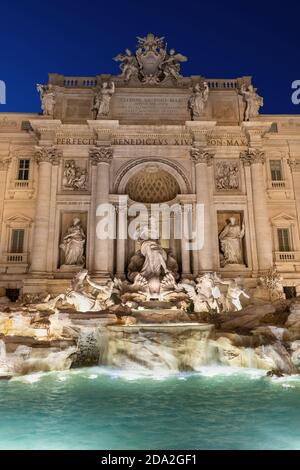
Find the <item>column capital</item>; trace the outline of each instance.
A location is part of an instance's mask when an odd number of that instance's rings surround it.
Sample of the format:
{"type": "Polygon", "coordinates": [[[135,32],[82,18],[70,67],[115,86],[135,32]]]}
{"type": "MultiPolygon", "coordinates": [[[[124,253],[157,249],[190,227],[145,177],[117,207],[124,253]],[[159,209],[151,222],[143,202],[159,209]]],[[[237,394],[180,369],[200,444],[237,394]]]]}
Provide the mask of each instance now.
{"type": "Polygon", "coordinates": [[[35,159],[38,164],[44,162],[46,162],[54,165],[58,165],[60,161],[62,154],[61,150],[57,149],[57,147],[53,146],[36,146],[35,149],[35,159]]]}
{"type": "Polygon", "coordinates": [[[296,159],[288,159],[287,161],[289,165],[292,172],[300,172],[300,160],[296,159]]]}
{"type": "Polygon", "coordinates": [[[11,158],[5,158],[7,159],[0,160],[0,171],[7,171],[11,162],[11,158]]]}
{"type": "Polygon", "coordinates": [[[92,165],[97,165],[100,163],[105,163],[109,165],[110,165],[113,157],[113,148],[109,146],[101,146],[97,147],[92,147],[89,152],[89,154],[91,161],[92,165]]]}
{"type": "Polygon", "coordinates": [[[261,163],[262,165],[265,161],[265,153],[262,149],[258,148],[248,148],[248,149],[240,153],[240,158],[244,166],[249,166],[256,163],[261,163]]]}
{"type": "Polygon", "coordinates": [[[194,161],[196,165],[200,163],[202,163],[206,164],[209,166],[212,166],[214,154],[210,153],[210,152],[203,148],[204,149],[197,147],[192,147],[190,151],[191,159],[194,161]]]}

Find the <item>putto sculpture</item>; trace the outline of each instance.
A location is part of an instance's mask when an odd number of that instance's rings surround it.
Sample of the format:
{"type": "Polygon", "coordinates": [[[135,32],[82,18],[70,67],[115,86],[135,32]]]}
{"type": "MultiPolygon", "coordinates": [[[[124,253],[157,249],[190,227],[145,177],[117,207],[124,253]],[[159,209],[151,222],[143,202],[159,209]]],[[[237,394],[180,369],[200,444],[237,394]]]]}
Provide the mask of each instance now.
{"type": "Polygon", "coordinates": [[[245,121],[249,121],[251,118],[255,117],[259,114],[259,110],[263,105],[263,98],[261,97],[256,93],[257,89],[252,86],[254,85],[249,85],[247,89],[245,84],[243,84],[240,89],[240,92],[243,96],[246,103],[244,118],[245,121]]]}
{"type": "Polygon", "coordinates": [[[46,85],[38,84],[36,86],[38,91],[40,95],[41,102],[41,106],[43,114],[44,115],[48,116],[53,117],[54,112],[54,108],[56,101],[55,97],[55,93],[51,84],[46,85]]]}
{"type": "Polygon", "coordinates": [[[137,37],[137,48],[135,54],[132,54],[131,50],[126,49],[124,54],[119,54],[113,59],[118,62],[121,62],[120,67],[121,72],[120,76],[127,84],[132,78],[136,78],[145,84],[157,84],[165,80],[170,79],[176,82],[181,77],[180,72],[180,63],[187,61],[187,57],[175,51],[174,49],[167,50],[167,46],[163,37],[159,38],[150,32],[145,38],[137,37]]]}
{"type": "Polygon", "coordinates": [[[198,83],[194,86],[192,94],[189,99],[188,102],[188,108],[190,111],[191,115],[191,119],[193,120],[202,116],[204,111],[205,105],[208,99],[209,93],[209,88],[207,82],[203,82],[202,84],[198,83]]]}
{"type": "Polygon", "coordinates": [[[94,118],[97,119],[108,116],[110,108],[110,101],[112,97],[115,92],[115,86],[114,82],[108,83],[109,82],[104,82],[101,87],[102,88],[95,93],[94,100],[92,110],[94,113],[94,118]]]}

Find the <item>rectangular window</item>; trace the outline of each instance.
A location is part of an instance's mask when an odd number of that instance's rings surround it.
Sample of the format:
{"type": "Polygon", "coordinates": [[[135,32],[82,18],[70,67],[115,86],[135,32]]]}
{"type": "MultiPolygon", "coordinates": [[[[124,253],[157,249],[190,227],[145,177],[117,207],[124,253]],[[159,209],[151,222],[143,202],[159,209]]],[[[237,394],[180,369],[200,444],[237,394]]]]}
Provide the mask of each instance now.
{"type": "Polygon", "coordinates": [[[21,159],[19,160],[18,169],[18,175],[17,179],[22,181],[30,179],[29,178],[29,172],[30,160],[28,159],[21,159]]]}
{"type": "Polygon", "coordinates": [[[270,164],[271,176],[272,181],[283,181],[283,177],[281,160],[270,160],[270,164]]]}
{"type": "Polygon", "coordinates": [[[11,243],[11,253],[23,253],[24,235],[24,229],[14,229],[12,230],[11,243]]]}
{"type": "Polygon", "coordinates": [[[290,229],[282,228],[281,229],[277,229],[278,235],[279,251],[286,252],[291,251],[290,237],[289,230],[290,229]]]}

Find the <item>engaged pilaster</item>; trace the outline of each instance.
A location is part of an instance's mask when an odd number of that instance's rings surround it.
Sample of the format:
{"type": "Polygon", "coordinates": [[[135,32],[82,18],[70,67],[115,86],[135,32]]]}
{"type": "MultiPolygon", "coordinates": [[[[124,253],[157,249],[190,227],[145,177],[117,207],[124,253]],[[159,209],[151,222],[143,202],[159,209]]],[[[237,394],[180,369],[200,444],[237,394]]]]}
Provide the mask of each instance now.
{"type": "Polygon", "coordinates": [[[251,171],[252,193],[255,225],[256,241],[259,270],[267,270],[273,265],[272,250],[272,242],[271,229],[269,221],[268,213],[264,180],[263,165],[265,161],[265,154],[263,150],[259,148],[249,148],[240,154],[240,157],[243,164],[251,167],[251,171]]]}
{"type": "Polygon", "coordinates": [[[35,159],[38,164],[39,170],[36,205],[35,226],[33,240],[31,271],[34,273],[45,273],[47,264],[48,238],[51,191],[52,165],[58,165],[61,157],[59,150],[55,146],[45,147],[39,146],[41,147],[36,147],[35,159]]]}
{"type": "MultiPolygon", "coordinates": [[[[101,204],[109,204],[109,196],[110,166],[113,156],[113,149],[109,146],[100,146],[98,147],[93,147],[90,151],[91,164],[97,168],[96,175],[95,202],[95,217],[97,217],[97,210],[101,204]]],[[[101,277],[107,277],[109,274],[109,240],[105,239],[99,238],[99,234],[95,233],[94,254],[94,273],[101,277]]]]}
{"type": "Polygon", "coordinates": [[[206,150],[205,148],[193,147],[190,153],[195,165],[196,187],[196,204],[203,204],[204,218],[204,223],[201,229],[203,230],[204,240],[203,248],[199,250],[198,265],[198,269],[201,271],[209,271],[213,270],[212,236],[211,226],[210,209],[211,202],[210,197],[208,166],[211,166],[213,162],[213,154],[206,150]]]}

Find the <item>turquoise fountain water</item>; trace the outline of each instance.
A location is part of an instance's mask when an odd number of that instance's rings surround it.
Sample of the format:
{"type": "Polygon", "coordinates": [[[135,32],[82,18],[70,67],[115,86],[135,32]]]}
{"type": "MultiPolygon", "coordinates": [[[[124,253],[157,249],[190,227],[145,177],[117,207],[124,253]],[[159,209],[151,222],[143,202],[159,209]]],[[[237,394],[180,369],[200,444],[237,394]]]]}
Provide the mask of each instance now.
{"type": "Polygon", "coordinates": [[[98,367],[92,368],[30,375],[11,380],[0,382],[0,449],[300,449],[300,380],[297,376],[279,379],[265,378],[265,371],[214,367],[204,368],[199,373],[162,376],[139,376],[133,373],[98,367]]]}

